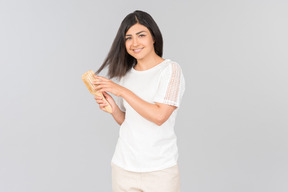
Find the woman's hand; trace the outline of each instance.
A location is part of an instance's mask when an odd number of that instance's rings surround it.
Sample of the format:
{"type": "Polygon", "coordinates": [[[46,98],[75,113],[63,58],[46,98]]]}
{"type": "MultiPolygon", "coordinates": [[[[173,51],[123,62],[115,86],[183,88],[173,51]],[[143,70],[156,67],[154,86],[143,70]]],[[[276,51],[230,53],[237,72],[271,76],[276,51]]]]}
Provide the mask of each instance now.
{"type": "Polygon", "coordinates": [[[104,91],[99,90],[103,93],[104,98],[108,101],[106,102],[101,96],[96,96],[94,97],[96,101],[99,105],[99,108],[104,111],[107,112],[105,108],[108,104],[106,103],[108,102],[110,105],[112,109],[112,115],[116,122],[120,125],[124,122],[125,118],[125,112],[122,112],[117,105],[114,100],[109,94],[104,91]]]}
{"type": "Polygon", "coordinates": [[[110,95],[105,92],[102,92],[102,93],[104,97],[107,101],[107,102],[100,96],[95,95],[95,97],[94,98],[99,105],[99,108],[104,111],[107,112],[105,108],[107,106],[108,106],[109,103],[112,109],[112,114],[118,106],[116,104],[114,100],[110,95]]]}
{"type": "Polygon", "coordinates": [[[96,88],[97,91],[104,92],[108,92],[116,96],[121,96],[123,92],[124,90],[125,92],[125,88],[121,86],[116,83],[115,83],[111,80],[108,79],[104,77],[98,76],[95,75],[96,79],[98,79],[101,81],[96,81],[92,83],[95,84],[96,88]]]}

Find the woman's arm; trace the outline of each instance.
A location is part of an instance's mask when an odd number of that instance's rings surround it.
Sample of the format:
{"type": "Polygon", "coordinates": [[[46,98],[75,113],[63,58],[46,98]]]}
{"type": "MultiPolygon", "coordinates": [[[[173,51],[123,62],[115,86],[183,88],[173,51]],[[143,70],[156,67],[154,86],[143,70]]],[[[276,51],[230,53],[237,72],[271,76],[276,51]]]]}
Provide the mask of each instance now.
{"type": "MultiPolygon", "coordinates": [[[[125,112],[121,111],[117,105],[114,100],[110,95],[105,92],[103,92],[103,95],[107,101],[108,101],[112,108],[112,113],[111,113],[116,122],[120,125],[124,122],[125,118],[125,112]]],[[[108,104],[101,98],[103,97],[95,96],[95,99],[98,104],[99,104],[99,108],[104,111],[107,112],[105,108],[108,104]]]]}
{"type": "Polygon", "coordinates": [[[125,89],[120,96],[128,102],[131,107],[143,117],[150,121],[151,121],[160,126],[161,125],[168,120],[168,119],[172,113],[176,108],[175,106],[167,105],[169,104],[155,103],[156,104],[149,103],[145,101],[136,95],[131,91],[130,90],[125,88],[125,89]]]}
{"type": "Polygon", "coordinates": [[[96,78],[102,80],[93,83],[97,86],[97,90],[98,90],[104,93],[105,92],[109,92],[116,96],[120,96],[127,101],[130,106],[143,117],[150,121],[151,121],[160,126],[161,125],[167,120],[176,108],[175,106],[171,106],[166,104],[157,103],[153,104],[145,101],[133,93],[133,92],[126,88],[117,84],[110,80],[103,77],[97,76],[96,77],[96,78]]]}
{"type": "Polygon", "coordinates": [[[120,125],[122,125],[123,121],[124,123],[125,117],[125,112],[121,111],[118,106],[113,112],[112,115],[116,122],[120,125]]]}

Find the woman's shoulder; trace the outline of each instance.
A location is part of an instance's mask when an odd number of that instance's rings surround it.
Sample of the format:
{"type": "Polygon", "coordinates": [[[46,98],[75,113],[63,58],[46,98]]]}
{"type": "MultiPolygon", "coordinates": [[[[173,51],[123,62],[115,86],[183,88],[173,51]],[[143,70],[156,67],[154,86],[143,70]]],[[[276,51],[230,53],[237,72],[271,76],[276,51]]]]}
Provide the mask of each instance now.
{"type": "Polygon", "coordinates": [[[162,72],[174,71],[178,71],[181,72],[182,71],[181,67],[177,62],[170,59],[165,59],[165,63],[162,67],[161,73],[162,72]]]}

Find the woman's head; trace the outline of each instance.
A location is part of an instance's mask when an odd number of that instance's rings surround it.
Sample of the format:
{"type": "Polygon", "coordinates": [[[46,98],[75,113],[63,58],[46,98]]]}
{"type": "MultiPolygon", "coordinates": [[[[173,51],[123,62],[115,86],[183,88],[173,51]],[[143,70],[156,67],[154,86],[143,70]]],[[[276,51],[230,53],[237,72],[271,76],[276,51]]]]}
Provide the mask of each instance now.
{"type": "Polygon", "coordinates": [[[108,55],[106,59],[102,65],[96,73],[98,73],[107,66],[109,66],[108,75],[110,78],[117,77],[121,77],[125,75],[127,71],[129,71],[136,63],[136,59],[127,52],[125,45],[127,32],[130,28],[136,24],[144,25],[149,31],[154,41],[154,51],[158,56],[162,57],[163,51],[163,40],[162,35],[156,23],[153,19],[148,13],[141,11],[137,10],[132,13],[128,14],[123,20],[120,26],[111,48],[108,55]]]}
{"type": "Polygon", "coordinates": [[[127,32],[132,26],[136,24],[140,24],[146,27],[150,32],[155,42],[154,43],[154,48],[155,52],[158,56],[162,57],[163,51],[163,40],[161,32],[153,18],[147,13],[142,11],[137,11],[139,10],[135,11],[126,16],[122,22],[119,30],[121,30],[122,34],[121,34],[125,41],[125,36],[127,32]]]}

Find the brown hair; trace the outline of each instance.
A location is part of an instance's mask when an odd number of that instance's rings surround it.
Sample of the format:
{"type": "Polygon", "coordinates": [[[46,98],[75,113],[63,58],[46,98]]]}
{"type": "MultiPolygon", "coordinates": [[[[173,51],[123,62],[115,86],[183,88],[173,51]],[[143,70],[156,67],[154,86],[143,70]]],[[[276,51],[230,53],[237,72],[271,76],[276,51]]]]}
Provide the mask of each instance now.
{"type": "Polygon", "coordinates": [[[96,72],[96,74],[100,73],[105,67],[108,67],[108,75],[110,79],[115,77],[120,78],[124,76],[136,63],[136,59],[127,53],[125,45],[125,37],[126,33],[129,29],[131,27],[137,23],[141,24],[148,28],[155,42],[154,47],[155,52],[158,56],[162,57],[163,51],[163,40],[161,32],[156,23],[151,16],[147,13],[142,11],[137,10],[132,13],[128,14],[124,19],[121,24],[107,56],[100,68],[96,72]]]}

